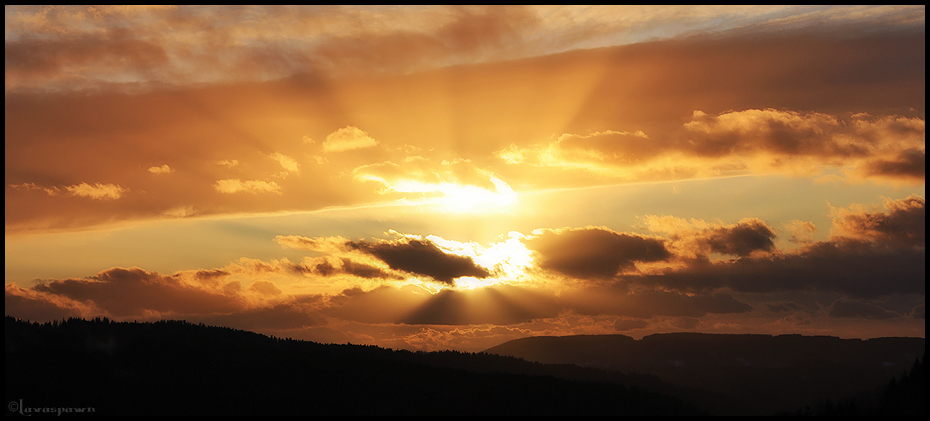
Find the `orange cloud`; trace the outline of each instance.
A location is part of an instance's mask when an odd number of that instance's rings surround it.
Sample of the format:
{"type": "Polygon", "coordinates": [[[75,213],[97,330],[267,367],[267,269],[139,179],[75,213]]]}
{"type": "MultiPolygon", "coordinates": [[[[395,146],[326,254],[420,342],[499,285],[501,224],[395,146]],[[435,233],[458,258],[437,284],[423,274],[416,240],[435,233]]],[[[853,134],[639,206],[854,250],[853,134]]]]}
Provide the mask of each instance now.
{"type": "Polygon", "coordinates": [[[280,164],[283,169],[290,172],[299,173],[299,164],[293,159],[287,156],[277,152],[276,152],[268,156],[280,164]]]}
{"type": "Polygon", "coordinates": [[[708,291],[723,287],[742,292],[765,293],[780,291],[827,291],[862,298],[874,298],[897,294],[925,294],[925,232],[924,203],[923,198],[911,197],[906,199],[886,202],[886,212],[871,212],[859,207],[849,210],[835,211],[833,234],[828,241],[806,243],[799,250],[750,255],[729,261],[710,262],[699,260],[691,261],[686,266],[626,279],[637,284],[658,285],[683,291],[708,291]]]}
{"type": "Polygon", "coordinates": [[[269,182],[258,180],[251,180],[241,181],[238,179],[217,180],[213,188],[222,193],[235,193],[240,192],[259,193],[263,193],[267,192],[281,194],[281,187],[275,182],[269,182]]]}
{"type": "Polygon", "coordinates": [[[201,288],[183,281],[179,277],[165,276],[138,268],[114,268],[99,273],[93,277],[85,279],[56,280],[36,285],[33,289],[38,292],[57,295],[81,302],[91,303],[102,311],[119,318],[151,316],[153,314],[222,313],[240,310],[246,307],[246,302],[239,297],[226,295],[220,292],[201,288]]]}
{"type": "Polygon", "coordinates": [[[849,237],[887,245],[898,248],[925,247],[925,198],[913,195],[903,200],[896,200],[886,199],[884,206],[886,211],[872,211],[862,206],[855,206],[846,209],[838,208],[833,208],[833,226],[830,234],[835,237],[849,237]]]}
{"type": "Polygon", "coordinates": [[[148,171],[154,174],[164,174],[173,172],[174,170],[171,168],[166,164],[159,166],[155,166],[148,168],[148,171]]]}
{"type": "Polygon", "coordinates": [[[16,189],[25,189],[40,190],[45,191],[48,195],[52,196],[56,196],[60,193],[60,189],[56,187],[42,187],[30,182],[14,185],[12,184],[9,186],[16,189]]]}
{"type": "Polygon", "coordinates": [[[95,183],[93,186],[86,183],[80,183],[80,184],[65,187],[72,195],[104,200],[113,199],[119,199],[127,189],[121,186],[113,184],[107,184],[95,183]]]}
{"type": "Polygon", "coordinates": [[[689,221],[671,216],[648,215],[642,218],[645,222],[648,229],[654,232],[667,234],[672,241],[668,244],[680,257],[706,259],[707,254],[716,253],[746,256],[759,251],[774,251],[775,245],[773,241],[776,237],[775,231],[764,222],[756,218],[744,218],[736,224],[708,223],[702,220],[693,219],[689,221]]]}
{"type": "Polygon", "coordinates": [[[698,110],[693,112],[691,120],[683,125],[681,130],[651,136],[641,130],[634,132],[608,130],[584,135],[566,133],[549,143],[523,149],[513,145],[494,153],[507,163],[586,171],[609,180],[627,181],[695,178],[747,173],[765,174],[774,173],[806,176],[817,175],[825,168],[856,168],[848,175],[854,179],[874,179],[918,183],[923,181],[925,128],[923,119],[890,115],[875,117],[862,113],[843,119],[834,115],[770,109],[749,109],[727,112],[713,116],[698,110]]]}
{"type": "Polygon", "coordinates": [[[336,131],[328,135],[322,145],[324,152],[340,152],[349,150],[373,147],[378,145],[377,141],[369,136],[367,132],[363,131],[356,127],[352,126],[347,126],[336,131]]]}

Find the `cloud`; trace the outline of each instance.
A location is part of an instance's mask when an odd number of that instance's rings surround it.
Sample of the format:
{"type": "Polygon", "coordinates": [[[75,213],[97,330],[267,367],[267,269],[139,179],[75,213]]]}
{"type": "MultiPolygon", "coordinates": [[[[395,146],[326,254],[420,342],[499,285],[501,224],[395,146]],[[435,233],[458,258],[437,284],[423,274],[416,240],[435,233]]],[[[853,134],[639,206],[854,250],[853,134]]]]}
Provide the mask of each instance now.
{"type": "Polygon", "coordinates": [[[639,318],[650,318],[655,316],[700,317],[710,314],[726,314],[745,313],[752,310],[752,306],[739,301],[730,294],[722,292],[690,295],[679,292],[643,289],[639,290],[630,290],[624,282],[600,286],[591,286],[563,293],[559,300],[565,307],[579,314],[596,315],[605,314],[639,318]]]}
{"type": "Polygon", "coordinates": [[[282,291],[272,282],[262,280],[258,280],[251,285],[249,289],[264,295],[272,296],[281,295],[282,291]]]}
{"type": "Polygon", "coordinates": [[[657,285],[682,291],[708,291],[720,288],[728,288],[740,292],[769,293],[779,291],[827,291],[860,298],[873,298],[895,294],[923,294],[925,290],[925,203],[922,197],[913,196],[900,200],[886,200],[884,212],[872,210],[858,204],[847,209],[833,209],[833,227],[828,241],[806,241],[795,251],[776,250],[770,244],[774,235],[771,229],[757,219],[745,219],[735,226],[724,226],[697,220],[686,221],[678,218],[649,216],[644,218],[650,230],[670,234],[669,248],[681,259],[682,266],[671,266],[637,276],[626,276],[622,278],[637,284],[649,286],[657,285]],[[713,262],[701,257],[701,248],[718,252],[731,252],[740,258],[713,262]],[[717,242],[738,239],[734,244],[717,242]],[[762,249],[767,253],[752,253],[762,249]]]}
{"type": "Polygon", "coordinates": [[[294,235],[278,235],[273,240],[285,248],[314,251],[330,254],[344,252],[351,249],[347,245],[351,240],[340,236],[311,238],[294,235]]]}
{"type": "Polygon", "coordinates": [[[624,318],[618,318],[614,325],[614,329],[619,332],[625,332],[645,328],[649,326],[648,322],[644,320],[640,319],[624,318]]]}
{"type": "Polygon", "coordinates": [[[169,65],[169,56],[162,46],[150,40],[136,39],[130,28],[113,28],[99,33],[51,37],[29,37],[5,41],[5,81],[7,89],[25,86],[71,83],[80,86],[110,78],[129,77],[145,77],[156,69],[162,69],[169,65]]]}
{"type": "Polygon", "coordinates": [[[654,157],[664,151],[663,144],[652,141],[643,131],[631,132],[608,130],[587,135],[563,134],[539,153],[539,158],[543,165],[570,168],[578,168],[604,174],[617,176],[621,173],[620,168],[637,165],[654,157]]]}
{"type": "Polygon", "coordinates": [[[842,240],[818,242],[802,247],[798,252],[783,253],[766,256],[756,256],[744,257],[736,260],[711,263],[696,263],[680,269],[669,270],[660,275],[656,274],[644,275],[640,279],[629,278],[635,282],[650,285],[654,284],[685,291],[704,291],[719,288],[730,288],[739,292],[767,293],[779,291],[828,291],[863,298],[873,298],[894,294],[925,294],[925,251],[916,249],[889,249],[858,240],[842,240]]]}
{"type": "Polygon", "coordinates": [[[577,278],[586,279],[610,279],[622,272],[635,271],[635,262],[653,262],[666,260],[673,256],[665,247],[665,240],[624,233],[615,232],[606,228],[589,227],[585,228],[553,230],[539,230],[530,238],[523,240],[528,249],[535,251],[539,267],[577,278]]]}
{"type": "MultiPolygon", "coordinates": [[[[81,183],[64,187],[71,195],[103,200],[119,199],[128,189],[119,185],[96,183],[92,185],[85,183],[81,183]]],[[[43,187],[30,182],[18,184],[10,184],[10,187],[17,189],[40,190],[44,191],[50,196],[57,196],[62,189],[56,186],[48,187],[43,187]]]]}
{"type": "Polygon", "coordinates": [[[829,314],[831,317],[844,318],[884,319],[897,317],[901,316],[898,313],[886,310],[873,304],[847,299],[838,299],[831,304],[829,308],[829,314]]]}
{"type": "Polygon", "coordinates": [[[803,244],[812,242],[812,234],[817,231],[816,227],[812,222],[808,222],[797,220],[787,222],[786,227],[791,234],[789,241],[803,244]]]}
{"type": "Polygon", "coordinates": [[[861,165],[866,176],[882,176],[893,179],[905,179],[915,182],[923,182],[925,178],[926,159],[925,154],[925,149],[910,148],[897,152],[897,154],[887,158],[868,161],[861,165]]]}
{"type": "Polygon", "coordinates": [[[220,160],[215,162],[219,165],[224,166],[231,168],[235,167],[239,165],[239,161],[237,160],[220,160]]]}
{"type": "Polygon", "coordinates": [[[353,241],[340,237],[328,237],[310,238],[292,235],[288,236],[275,236],[275,241],[283,247],[324,253],[330,255],[320,258],[308,258],[301,264],[291,266],[291,270],[299,273],[323,276],[332,276],[336,274],[348,274],[364,278],[398,280],[402,277],[376,265],[362,262],[360,258],[374,259],[375,264],[387,265],[390,269],[410,274],[427,276],[441,283],[454,285],[457,278],[466,276],[480,278],[491,277],[491,271],[477,264],[472,256],[459,254],[440,246],[432,239],[421,239],[417,236],[409,236],[396,240],[353,241]]]}
{"type": "Polygon", "coordinates": [[[418,70],[432,67],[439,63],[446,65],[483,58],[509,47],[512,42],[521,42],[524,31],[539,24],[539,19],[530,8],[521,6],[454,6],[437,10],[426,9],[420,18],[436,24],[427,31],[402,29],[391,31],[367,31],[342,37],[334,37],[321,45],[315,52],[332,68],[355,74],[374,72],[392,72],[418,70]]]}
{"type": "MultiPolygon", "coordinates": [[[[551,54],[574,49],[591,49],[687,35],[699,32],[722,33],[745,40],[764,34],[780,34],[815,27],[821,32],[862,33],[878,27],[895,29],[922,28],[924,10],[915,6],[876,6],[812,8],[773,6],[757,6],[726,10],[727,19],[721,19],[719,6],[583,6],[462,6],[388,7],[314,5],[302,6],[227,6],[203,7],[37,6],[21,5],[6,7],[7,89],[38,88],[66,90],[97,88],[114,84],[155,86],[276,79],[303,73],[335,77],[408,72],[445,66],[551,54]]],[[[806,59],[809,45],[795,48],[800,61],[806,59]]],[[[854,80],[858,73],[850,68],[841,75],[854,80]]]]}
{"type": "Polygon", "coordinates": [[[479,278],[484,278],[492,275],[487,269],[477,265],[471,257],[461,256],[447,253],[433,242],[428,240],[406,238],[401,240],[372,242],[366,241],[348,242],[347,246],[354,250],[373,256],[386,263],[391,269],[405,271],[413,274],[429,276],[439,282],[454,286],[454,279],[459,277],[468,276],[479,278]]]}
{"type": "Polygon", "coordinates": [[[40,292],[33,289],[22,288],[14,284],[5,284],[5,314],[32,321],[46,321],[66,319],[72,317],[84,317],[93,314],[96,309],[93,305],[58,295],[40,292]]]}
{"type": "Polygon", "coordinates": [[[861,206],[854,206],[847,209],[833,208],[833,227],[830,235],[841,237],[849,237],[883,244],[898,248],[925,247],[925,198],[913,195],[901,200],[886,199],[884,206],[887,212],[878,211],[872,212],[861,206]]]}
{"type": "Polygon", "coordinates": [[[282,168],[290,172],[299,173],[299,164],[293,159],[287,156],[277,152],[276,152],[268,156],[275,160],[280,164],[282,168]]]}
{"type": "Polygon", "coordinates": [[[355,261],[347,257],[324,257],[320,258],[305,258],[303,263],[290,265],[289,269],[297,273],[310,276],[314,276],[329,277],[344,274],[366,279],[401,280],[405,279],[403,276],[390,272],[383,268],[355,261]]]}
{"type": "Polygon", "coordinates": [[[83,303],[91,304],[99,310],[117,318],[140,317],[150,317],[154,315],[227,313],[244,309],[248,303],[243,298],[208,288],[202,284],[196,285],[183,280],[183,276],[167,276],[133,267],[135,268],[114,268],[103,271],[92,277],[83,279],[52,280],[39,284],[32,288],[35,292],[58,296],[83,303]]]}
{"type": "Polygon", "coordinates": [[[774,312],[792,312],[796,311],[803,310],[803,306],[795,302],[791,301],[774,301],[772,302],[767,302],[763,303],[768,310],[774,312]]]}
{"type": "Polygon", "coordinates": [[[341,152],[356,149],[367,148],[377,146],[378,142],[369,136],[367,132],[361,130],[354,126],[347,126],[332,133],[327,136],[322,145],[324,152],[341,152]]]}
{"type": "Polygon", "coordinates": [[[179,206],[167,210],[163,212],[163,215],[168,217],[175,218],[183,218],[195,215],[198,213],[197,209],[191,206],[179,206]]]}
{"type": "Polygon", "coordinates": [[[773,241],[776,235],[763,221],[753,218],[747,218],[732,226],[717,227],[704,231],[698,241],[706,244],[709,249],[713,252],[742,256],[746,256],[757,250],[770,251],[775,248],[773,241]]]}
{"type": "Polygon", "coordinates": [[[148,172],[150,172],[154,174],[166,174],[175,171],[166,164],[163,165],[159,166],[155,166],[148,168],[148,172]]]}
{"type": "Polygon", "coordinates": [[[653,215],[647,215],[641,218],[645,223],[647,228],[651,231],[668,235],[670,240],[669,246],[678,257],[685,259],[707,259],[708,253],[716,253],[745,256],[758,252],[770,252],[775,250],[775,245],[773,241],[776,237],[775,231],[763,221],[756,218],[744,218],[735,224],[711,223],[696,219],[687,220],[668,215],[661,216],[653,215]]]}
{"type": "Polygon", "coordinates": [[[50,196],[56,196],[60,193],[60,189],[56,187],[42,187],[30,182],[18,184],[11,184],[10,187],[17,189],[22,189],[41,190],[45,192],[50,196]]]}
{"type": "Polygon", "coordinates": [[[258,180],[253,180],[241,181],[238,179],[226,179],[222,180],[218,180],[214,185],[215,190],[224,193],[235,193],[240,192],[259,193],[263,193],[267,192],[281,194],[281,187],[275,182],[269,182],[258,180]]]}
{"type": "Polygon", "coordinates": [[[651,136],[642,130],[629,131],[607,130],[583,135],[566,132],[553,141],[522,148],[513,144],[494,153],[507,163],[559,168],[566,171],[581,171],[614,180],[630,181],[684,179],[748,173],[811,176],[828,167],[846,170],[850,179],[884,180],[919,184],[924,179],[925,155],[925,124],[922,118],[892,115],[874,116],[861,112],[847,117],[831,114],[767,108],[725,112],[715,115],[694,109],[690,120],[677,129],[670,127],[657,128],[657,133],[651,136]]]}
{"type": "Polygon", "coordinates": [[[95,199],[107,200],[114,199],[119,199],[127,189],[121,186],[113,184],[107,184],[95,183],[93,186],[86,183],[81,183],[77,185],[66,186],[65,189],[75,196],[89,197],[95,199]]]}
{"type": "Polygon", "coordinates": [[[525,150],[520,148],[516,144],[512,144],[506,148],[496,152],[495,155],[504,161],[509,164],[518,164],[522,162],[526,159],[525,154],[525,150]]]}

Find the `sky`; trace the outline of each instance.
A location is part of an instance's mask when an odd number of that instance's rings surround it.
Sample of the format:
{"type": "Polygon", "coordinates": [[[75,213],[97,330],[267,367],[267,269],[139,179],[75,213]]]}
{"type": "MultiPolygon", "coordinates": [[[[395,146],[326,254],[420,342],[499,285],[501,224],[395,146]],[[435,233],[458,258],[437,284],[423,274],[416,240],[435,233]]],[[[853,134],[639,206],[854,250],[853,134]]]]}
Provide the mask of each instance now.
{"type": "Polygon", "coordinates": [[[479,351],[521,337],[679,332],[829,335],[847,338],[925,335],[925,6],[5,6],[5,312],[10,316],[40,322],[76,317],[137,321],[179,319],[325,343],[371,344],[397,349],[479,351]]]}

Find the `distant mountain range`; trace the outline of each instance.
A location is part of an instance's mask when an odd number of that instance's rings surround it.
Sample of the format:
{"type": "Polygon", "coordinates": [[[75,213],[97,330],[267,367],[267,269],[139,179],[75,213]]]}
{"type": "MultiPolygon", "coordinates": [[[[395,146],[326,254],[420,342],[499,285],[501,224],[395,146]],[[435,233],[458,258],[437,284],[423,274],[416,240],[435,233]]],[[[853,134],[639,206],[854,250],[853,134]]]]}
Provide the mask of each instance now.
{"type": "Polygon", "coordinates": [[[251,332],[172,321],[133,323],[75,319],[43,324],[5,318],[5,400],[8,404],[7,415],[43,414],[64,408],[69,415],[81,410],[98,415],[638,415],[684,415],[705,414],[698,407],[671,396],[642,388],[638,384],[660,384],[654,377],[625,375],[567,365],[545,365],[512,358],[485,354],[395,351],[374,346],[325,344],[269,337],[251,332]]]}
{"type": "Polygon", "coordinates": [[[620,335],[520,339],[479,353],[395,351],[374,346],[324,344],[265,336],[250,332],[178,321],[144,323],[73,319],[42,324],[5,317],[5,395],[8,415],[91,412],[95,415],[676,415],[775,414],[804,409],[795,402],[818,403],[831,396],[848,397],[846,391],[886,391],[873,402],[833,400],[852,408],[855,402],[872,414],[886,402],[895,402],[894,408],[911,408],[920,395],[924,375],[913,366],[915,355],[923,355],[924,339],[906,338],[854,341],[825,337],[679,334],[650,336],[639,341],[620,335]]]}
{"type": "Polygon", "coordinates": [[[730,334],[670,333],[650,335],[638,340],[622,335],[591,335],[556,337],[533,337],[514,340],[488,349],[483,352],[552,364],[571,364],[629,373],[644,373],[654,375],[664,382],[707,391],[719,397],[717,401],[704,400],[711,412],[723,414],[773,414],[786,412],[815,403],[866,395],[894,377],[906,374],[925,353],[925,339],[892,337],[863,340],[823,336],[730,334]]]}

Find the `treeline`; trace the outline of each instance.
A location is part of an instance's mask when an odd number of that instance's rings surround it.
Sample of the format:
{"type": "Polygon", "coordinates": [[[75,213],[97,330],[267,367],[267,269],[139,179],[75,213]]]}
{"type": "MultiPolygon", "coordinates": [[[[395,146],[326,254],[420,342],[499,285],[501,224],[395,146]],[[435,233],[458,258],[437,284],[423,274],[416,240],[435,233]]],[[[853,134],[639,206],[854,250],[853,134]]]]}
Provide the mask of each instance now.
{"type": "Polygon", "coordinates": [[[490,348],[486,352],[517,357],[547,363],[567,363],[586,364],[620,372],[639,372],[654,375],[666,383],[708,391],[707,398],[699,400],[705,409],[717,415],[754,415],[795,414],[797,408],[804,408],[803,413],[835,412],[855,397],[852,407],[878,406],[877,398],[862,398],[904,371],[925,351],[925,338],[904,338],[844,339],[826,336],[736,334],[668,333],[650,335],[638,340],[622,335],[592,335],[521,338],[490,348]]]}
{"type": "Polygon", "coordinates": [[[922,357],[916,360],[909,371],[902,374],[900,378],[894,377],[884,386],[877,388],[874,392],[848,398],[835,400],[825,399],[791,413],[783,413],[778,415],[811,416],[926,416],[926,379],[925,366],[926,352],[922,357]]]}
{"type": "MultiPolygon", "coordinates": [[[[144,323],[73,319],[40,324],[5,317],[5,401],[22,403],[23,407],[94,408],[94,415],[695,415],[703,413],[698,406],[632,382],[635,378],[608,377],[576,366],[550,367],[513,358],[482,354],[447,352],[432,353],[389,350],[374,346],[325,344],[272,337],[240,330],[167,320],[144,323]]],[[[644,383],[659,381],[643,376],[644,383]]]]}

